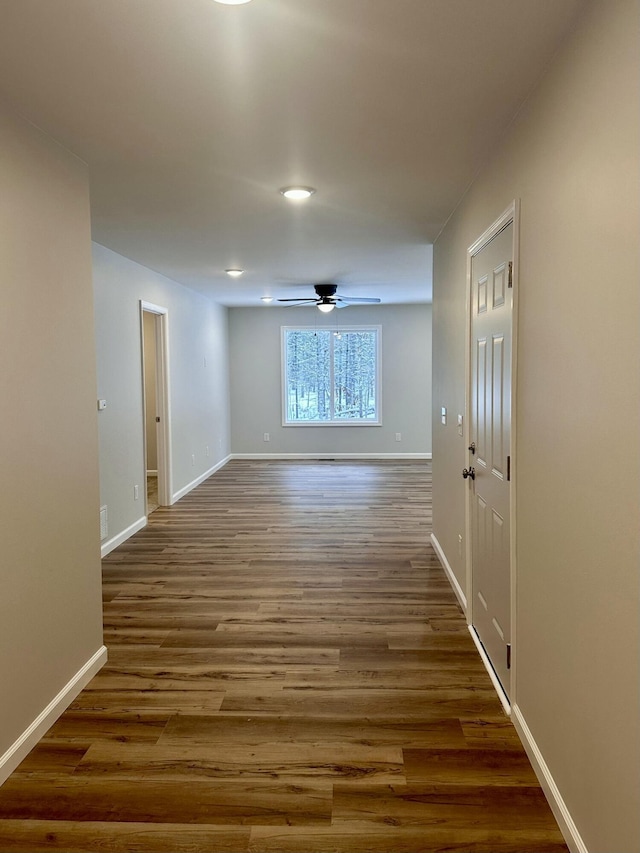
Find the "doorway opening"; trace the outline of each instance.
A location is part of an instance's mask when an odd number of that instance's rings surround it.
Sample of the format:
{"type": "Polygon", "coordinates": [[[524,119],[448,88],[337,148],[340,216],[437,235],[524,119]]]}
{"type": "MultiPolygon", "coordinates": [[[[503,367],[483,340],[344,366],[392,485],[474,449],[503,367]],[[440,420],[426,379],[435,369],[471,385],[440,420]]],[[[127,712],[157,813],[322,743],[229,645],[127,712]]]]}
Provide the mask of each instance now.
{"type": "Polygon", "coordinates": [[[166,308],[141,301],[140,307],[142,368],[143,406],[143,423],[146,494],[146,513],[147,517],[160,506],[172,505],[170,442],[170,419],[168,369],[168,314],[166,308]]]}

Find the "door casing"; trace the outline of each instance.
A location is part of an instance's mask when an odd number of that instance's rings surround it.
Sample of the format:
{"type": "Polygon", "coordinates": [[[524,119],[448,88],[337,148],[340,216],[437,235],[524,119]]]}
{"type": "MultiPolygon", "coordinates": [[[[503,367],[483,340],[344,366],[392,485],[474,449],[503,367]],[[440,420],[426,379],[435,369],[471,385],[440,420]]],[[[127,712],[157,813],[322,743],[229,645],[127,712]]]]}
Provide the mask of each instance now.
{"type": "Polygon", "coordinates": [[[473,467],[473,457],[467,449],[472,439],[470,428],[470,419],[472,395],[472,259],[504,228],[513,222],[513,241],[512,252],[513,266],[512,279],[513,283],[511,369],[511,396],[509,416],[511,425],[511,484],[509,500],[510,530],[510,609],[511,631],[511,659],[509,697],[505,692],[497,677],[473,627],[473,616],[474,598],[471,594],[473,587],[472,518],[472,492],[465,483],[465,559],[466,565],[467,621],[470,632],[505,710],[508,714],[516,700],[517,684],[517,642],[516,597],[517,570],[516,559],[516,544],[517,444],[517,343],[519,244],[519,224],[520,206],[519,199],[515,199],[503,213],[489,226],[467,250],[467,285],[466,308],[467,312],[465,406],[466,414],[464,432],[466,467],[473,467]]]}

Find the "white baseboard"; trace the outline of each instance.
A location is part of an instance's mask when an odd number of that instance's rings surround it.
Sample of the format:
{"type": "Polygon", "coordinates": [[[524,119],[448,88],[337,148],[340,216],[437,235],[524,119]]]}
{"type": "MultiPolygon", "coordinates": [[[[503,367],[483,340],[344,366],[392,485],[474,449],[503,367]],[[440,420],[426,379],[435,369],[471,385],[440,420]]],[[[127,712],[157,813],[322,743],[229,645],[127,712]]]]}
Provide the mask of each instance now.
{"type": "Polygon", "coordinates": [[[588,849],[581,836],[576,826],[539,748],[536,743],[530,730],[518,705],[514,704],[512,708],[512,720],[539,781],[552,810],[571,853],[588,853],[588,849]]]}
{"type": "Polygon", "coordinates": [[[432,532],[430,538],[435,551],[444,569],[450,583],[465,613],[467,612],[467,598],[454,573],[439,542],[432,532]]]}
{"type": "Polygon", "coordinates": [[[101,545],[101,557],[103,558],[112,551],[141,529],[146,526],[148,517],[144,516],[111,539],[101,545]]]}
{"type": "Polygon", "coordinates": [[[228,463],[233,456],[229,455],[185,486],[173,495],[173,503],[179,500],[207,479],[218,470],[228,463]]]}
{"type": "Polygon", "coordinates": [[[105,646],[101,646],[95,653],[71,679],[23,733],[0,758],[0,785],[2,785],[47,731],[73,701],[80,692],[107,661],[107,650],[105,646]]]}
{"type": "Polygon", "coordinates": [[[368,459],[375,460],[398,459],[417,459],[432,460],[432,453],[421,454],[417,453],[348,453],[316,452],[312,453],[232,453],[230,459],[260,460],[303,460],[307,459],[321,461],[340,459],[368,459]]]}

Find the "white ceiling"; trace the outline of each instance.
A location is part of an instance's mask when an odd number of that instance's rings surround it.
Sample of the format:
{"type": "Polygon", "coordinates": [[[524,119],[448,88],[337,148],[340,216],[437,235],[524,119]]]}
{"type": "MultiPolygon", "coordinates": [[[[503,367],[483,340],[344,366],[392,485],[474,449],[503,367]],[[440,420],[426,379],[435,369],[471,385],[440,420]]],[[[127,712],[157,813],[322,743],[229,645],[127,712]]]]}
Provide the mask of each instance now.
{"type": "Polygon", "coordinates": [[[88,163],[90,172],[94,240],[227,305],[256,305],[263,294],[285,297],[310,295],[312,282],[338,281],[343,295],[380,297],[384,302],[431,301],[431,244],[551,58],[582,7],[585,0],[257,0],[242,6],[224,6],[210,0],[0,0],[0,94],[8,103],[88,163]],[[279,187],[300,183],[318,188],[307,203],[290,204],[278,192],[279,187]],[[223,270],[238,266],[247,270],[242,278],[232,281],[223,270]]]}

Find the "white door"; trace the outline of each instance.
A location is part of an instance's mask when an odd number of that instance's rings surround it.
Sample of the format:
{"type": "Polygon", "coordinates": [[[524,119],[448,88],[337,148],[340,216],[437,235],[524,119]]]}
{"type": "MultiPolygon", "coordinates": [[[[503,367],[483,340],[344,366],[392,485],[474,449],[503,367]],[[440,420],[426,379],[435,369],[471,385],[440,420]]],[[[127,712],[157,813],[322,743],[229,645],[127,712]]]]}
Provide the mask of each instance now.
{"type": "Polygon", "coordinates": [[[470,466],[472,473],[467,480],[471,489],[472,576],[472,624],[508,697],[510,690],[511,621],[510,616],[511,581],[510,560],[511,365],[513,291],[512,286],[513,223],[511,222],[471,257],[471,355],[470,466]]]}

